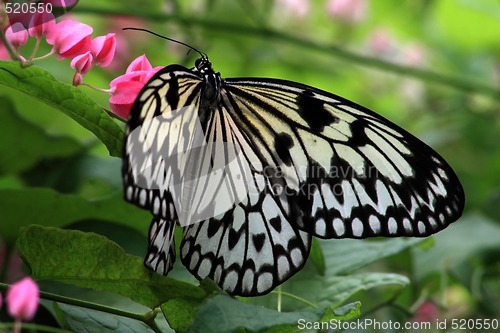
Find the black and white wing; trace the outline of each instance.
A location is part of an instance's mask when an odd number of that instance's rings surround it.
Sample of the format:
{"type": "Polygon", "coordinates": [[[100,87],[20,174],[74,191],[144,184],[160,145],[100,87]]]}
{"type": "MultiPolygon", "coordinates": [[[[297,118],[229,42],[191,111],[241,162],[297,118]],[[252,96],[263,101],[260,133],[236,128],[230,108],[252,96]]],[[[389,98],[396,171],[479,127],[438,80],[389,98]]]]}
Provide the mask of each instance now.
{"type": "Polygon", "coordinates": [[[166,275],[170,270],[175,259],[175,248],[173,238],[175,226],[179,222],[173,198],[180,194],[172,192],[177,187],[168,185],[180,179],[185,163],[178,155],[193,145],[193,134],[189,127],[196,115],[196,109],[200,102],[200,93],[203,87],[200,77],[180,65],[170,65],[155,75],[144,87],[133,105],[127,125],[122,171],[126,200],[142,208],[150,210],[154,217],[150,228],[148,253],[145,259],[145,265],[158,273],[166,275]],[[177,157],[168,158],[173,155],[177,157]]]}
{"type": "Polygon", "coordinates": [[[279,202],[274,193],[268,193],[269,182],[263,173],[264,167],[250,140],[225,113],[220,113],[211,106],[203,104],[202,96],[206,96],[205,87],[197,73],[179,66],[169,66],[157,73],[139,95],[133,107],[128,124],[122,172],[123,172],[126,199],[142,208],[149,209],[154,216],[150,231],[148,252],[144,265],[165,276],[171,268],[175,256],[173,234],[175,223],[186,227],[181,245],[181,260],[192,273],[199,278],[209,277],[231,294],[252,296],[267,293],[294,274],[305,264],[310,249],[311,235],[297,228],[283,213],[288,210],[285,197],[279,202]],[[199,127],[193,119],[202,121],[199,127]],[[204,142],[199,142],[200,132],[204,142]]]}
{"type": "Polygon", "coordinates": [[[150,243],[145,265],[162,274],[168,274],[174,259],[173,231],[176,223],[185,227],[180,247],[181,261],[198,278],[210,277],[230,294],[248,296],[265,294],[297,272],[305,263],[309,253],[312,235],[322,238],[362,238],[376,236],[426,236],[445,228],[460,217],[464,204],[464,192],[453,170],[435,151],[409,133],[368,109],[329,93],[293,82],[270,79],[222,79],[212,69],[208,59],[201,58],[193,71],[177,65],[168,66],[156,74],[140,93],[134,105],[128,124],[123,163],[123,171],[126,199],[152,212],[154,217],[150,232],[150,243]]]}
{"type": "Polygon", "coordinates": [[[224,110],[251,141],[251,145],[274,175],[268,178],[272,182],[282,184],[289,210],[284,213],[300,229],[320,238],[362,238],[376,236],[427,236],[445,228],[460,217],[464,206],[464,192],[459,180],[447,162],[427,145],[409,133],[377,114],[361,106],[337,96],[302,84],[274,79],[225,79],[221,95],[220,110],[224,110]]]}

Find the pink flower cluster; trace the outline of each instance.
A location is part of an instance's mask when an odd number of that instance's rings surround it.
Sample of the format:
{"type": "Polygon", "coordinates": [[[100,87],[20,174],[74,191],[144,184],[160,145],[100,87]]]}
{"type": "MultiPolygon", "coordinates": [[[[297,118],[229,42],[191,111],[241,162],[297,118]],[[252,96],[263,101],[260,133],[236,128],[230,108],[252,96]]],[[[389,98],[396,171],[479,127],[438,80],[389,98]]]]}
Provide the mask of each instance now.
{"type": "MultiPolygon", "coordinates": [[[[38,285],[30,277],[26,277],[11,286],[7,292],[6,299],[7,308],[9,315],[13,317],[18,321],[27,321],[32,320],[35,315],[38,308],[40,296],[38,285]]],[[[0,308],[2,305],[2,298],[0,293],[0,308]]]]}
{"type": "MultiPolygon", "coordinates": [[[[73,79],[73,85],[80,85],[83,81],[83,76],[89,72],[93,66],[106,67],[112,62],[117,45],[114,33],[92,39],[93,28],[80,22],[69,19],[56,23],[52,14],[45,13],[32,16],[28,30],[19,21],[6,29],[5,36],[21,62],[26,65],[30,65],[33,61],[57,54],[57,59],[71,59],[70,66],[76,70],[73,79]],[[44,36],[48,44],[53,46],[50,53],[42,57],[26,59],[19,52],[19,48],[27,43],[29,36],[36,38],[38,44],[44,36]]],[[[152,67],[146,56],[142,55],[135,59],[128,67],[125,74],[116,78],[110,82],[110,90],[103,90],[110,94],[110,106],[112,111],[120,117],[127,118],[137,95],[145,84],[161,67],[152,67]]],[[[7,49],[0,43],[0,59],[8,57],[7,49]]]]}
{"type": "Polygon", "coordinates": [[[65,59],[72,59],[71,65],[76,71],[73,81],[74,86],[82,83],[83,75],[89,72],[93,65],[104,67],[108,66],[111,62],[114,56],[116,47],[116,41],[113,33],[91,39],[93,28],[88,25],[69,19],[56,23],[54,16],[50,13],[45,12],[32,15],[28,30],[21,23],[17,22],[8,27],[5,33],[6,38],[14,50],[20,61],[27,65],[31,64],[33,60],[41,59],[55,54],[58,60],[65,59]],[[45,36],[47,44],[52,45],[52,51],[43,57],[26,59],[19,53],[19,48],[23,45],[27,43],[29,36],[37,38],[37,46],[33,53],[36,53],[40,40],[45,36]]]}
{"type": "MultiPolygon", "coordinates": [[[[111,33],[91,39],[93,28],[80,22],[69,19],[57,23],[51,13],[34,14],[30,22],[29,28],[25,29],[21,22],[15,23],[6,30],[5,35],[7,40],[21,62],[25,65],[29,65],[34,61],[56,54],[58,60],[65,59],[71,59],[70,66],[76,70],[73,79],[73,85],[77,86],[83,83],[83,76],[87,74],[93,66],[107,67],[112,62],[117,46],[115,34],[111,33]],[[34,54],[41,40],[44,36],[47,43],[52,46],[51,52],[44,56],[36,58],[32,57],[27,60],[19,53],[19,48],[27,43],[29,36],[37,38],[37,44],[34,54]]],[[[142,55],[131,62],[127,69],[125,74],[118,77],[110,82],[110,90],[97,89],[110,94],[109,103],[112,111],[120,117],[126,119],[138,93],[149,80],[161,67],[152,67],[146,56],[142,55]]],[[[7,49],[0,44],[0,59],[8,57],[7,49]]]]}

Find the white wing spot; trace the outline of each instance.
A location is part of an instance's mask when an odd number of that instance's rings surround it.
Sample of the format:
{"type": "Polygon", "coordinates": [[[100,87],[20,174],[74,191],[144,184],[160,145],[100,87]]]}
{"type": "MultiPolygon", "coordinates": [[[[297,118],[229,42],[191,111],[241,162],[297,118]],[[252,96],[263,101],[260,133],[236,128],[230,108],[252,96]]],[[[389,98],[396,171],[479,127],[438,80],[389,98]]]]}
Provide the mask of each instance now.
{"type": "Polygon", "coordinates": [[[381,226],[379,218],[374,215],[371,215],[369,218],[369,223],[370,227],[375,234],[379,234],[381,230],[381,226]]]}
{"type": "Polygon", "coordinates": [[[324,219],[322,218],[320,219],[318,219],[315,223],[315,233],[320,236],[325,236],[326,234],[326,223],[324,219]]]}
{"type": "Polygon", "coordinates": [[[398,225],[396,221],[392,216],[388,221],[388,229],[390,234],[396,234],[398,230],[398,225]]]}
{"type": "Polygon", "coordinates": [[[299,248],[295,248],[291,251],[290,256],[291,260],[294,266],[297,267],[301,265],[304,260],[304,258],[302,253],[299,248]]]}
{"type": "Polygon", "coordinates": [[[361,237],[363,233],[364,229],[364,226],[362,222],[357,218],[355,218],[352,222],[352,229],[353,235],[357,237],[361,237]]]}
{"type": "Polygon", "coordinates": [[[345,228],[343,220],[339,219],[340,218],[335,218],[333,221],[333,227],[337,236],[343,236],[345,232],[345,228]]]}
{"type": "Polygon", "coordinates": [[[140,206],[141,205],[145,205],[147,197],[147,192],[144,190],[140,190],[139,197],[140,206]]]}
{"type": "Polygon", "coordinates": [[[191,256],[190,269],[193,270],[194,270],[199,261],[199,254],[196,250],[191,256]]]}
{"type": "Polygon", "coordinates": [[[238,273],[234,271],[230,271],[226,276],[223,283],[223,289],[229,292],[232,292],[236,287],[238,280],[238,273]]]}
{"type": "Polygon", "coordinates": [[[252,286],[253,286],[253,282],[255,278],[255,274],[253,270],[249,269],[246,269],[242,279],[242,285],[244,289],[248,289],[248,291],[250,291],[252,286]],[[248,286],[248,288],[245,288],[245,286],[248,286]]]}
{"type": "Polygon", "coordinates": [[[418,225],[418,230],[420,234],[424,234],[426,232],[426,228],[425,224],[421,221],[419,221],[417,225],[418,225]]]}
{"type": "Polygon", "coordinates": [[[273,285],[273,276],[272,274],[268,272],[265,272],[259,275],[257,282],[257,290],[258,292],[262,292],[268,289],[269,289],[269,287],[273,285]]]}
{"type": "Polygon", "coordinates": [[[277,269],[280,281],[281,280],[283,280],[285,276],[289,273],[290,269],[290,265],[288,260],[286,256],[280,256],[277,261],[277,269]]]}
{"type": "Polygon", "coordinates": [[[409,219],[408,218],[404,218],[403,221],[403,225],[404,229],[408,232],[412,232],[413,228],[411,223],[409,219]]]}

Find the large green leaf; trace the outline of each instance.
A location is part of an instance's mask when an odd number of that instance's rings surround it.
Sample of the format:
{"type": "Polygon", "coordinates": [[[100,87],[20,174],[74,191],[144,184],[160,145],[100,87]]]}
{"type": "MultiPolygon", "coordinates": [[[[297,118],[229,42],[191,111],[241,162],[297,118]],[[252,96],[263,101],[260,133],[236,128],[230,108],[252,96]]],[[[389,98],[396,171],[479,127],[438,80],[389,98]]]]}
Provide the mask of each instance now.
{"type": "Polygon", "coordinates": [[[0,132],[0,174],[9,173],[16,173],[27,169],[43,158],[54,158],[72,155],[82,149],[81,145],[72,138],[51,136],[46,133],[40,128],[22,118],[16,113],[14,105],[9,98],[0,96],[0,104],[2,107],[2,112],[0,112],[0,124],[2,124],[2,129],[0,132]]]}
{"type": "Polygon", "coordinates": [[[46,70],[33,66],[26,68],[21,68],[18,62],[11,61],[0,61],[0,85],[4,85],[22,92],[65,113],[81,125],[95,134],[106,146],[109,152],[113,156],[121,156],[122,143],[124,132],[105,111],[104,111],[91,99],[79,89],[67,84],[58,81],[46,70]]]}
{"type": "Polygon", "coordinates": [[[79,231],[45,227],[33,225],[22,229],[17,242],[17,248],[21,257],[30,268],[33,278],[37,280],[51,280],[99,291],[107,291],[128,297],[138,303],[153,308],[168,300],[176,298],[202,300],[205,296],[205,292],[195,286],[153,273],[144,267],[142,258],[127,254],[115,243],[102,236],[92,233],[86,233],[79,231]]]}
{"type": "Polygon", "coordinates": [[[416,248],[414,265],[416,278],[421,279],[432,273],[442,273],[444,269],[452,269],[472,259],[477,260],[477,256],[481,253],[490,250],[496,250],[500,249],[500,226],[483,215],[478,213],[464,215],[458,223],[451,226],[446,230],[434,236],[435,240],[435,246],[429,249],[416,248]]]}
{"type": "Polygon", "coordinates": [[[145,234],[152,216],[147,212],[124,202],[122,193],[118,192],[114,195],[98,200],[88,200],[76,195],[61,194],[51,189],[39,188],[30,189],[0,189],[0,233],[5,241],[12,242],[17,237],[20,227],[33,224],[57,227],[63,227],[73,222],[92,218],[101,220],[112,221],[131,227],[145,234]]]}
{"type": "Polygon", "coordinates": [[[369,240],[341,239],[335,240],[321,240],[320,243],[323,250],[326,263],[326,275],[330,275],[347,274],[374,262],[400,252],[424,241],[422,238],[392,238],[394,239],[375,240],[377,241],[369,240]]]}
{"type": "Polygon", "coordinates": [[[292,312],[279,312],[275,310],[251,304],[247,304],[223,295],[219,295],[208,299],[197,311],[194,315],[193,322],[187,332],[201,332],[212,333],[229,332],[241,332],[243,328],[253,332],[296,332],[303,326],[330,320],[346,320],[351,319],[360,315],[360,303],[354,303],[344,307],[340,311],[329,308],[323,309],[315,309],[292,312]]]}

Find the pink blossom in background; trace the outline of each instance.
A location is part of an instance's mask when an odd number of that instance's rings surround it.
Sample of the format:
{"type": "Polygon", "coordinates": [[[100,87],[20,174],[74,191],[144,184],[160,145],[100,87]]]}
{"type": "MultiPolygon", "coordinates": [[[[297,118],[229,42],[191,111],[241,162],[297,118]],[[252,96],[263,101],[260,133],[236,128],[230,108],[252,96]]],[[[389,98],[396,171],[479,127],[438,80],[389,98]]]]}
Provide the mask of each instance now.
{"type": "Polygon", "coordinates": [[[115,33],[116,45],[115,55],[112,63],[107,67],[111,71],[117,71],[121,70],[129,63],[134,52],[131,51],[130,43],[133,42],[133,48],[140,47],[137,43],[142,41],[135,38],[133,38],[139,36],[130,31],[123,31],[122,28],[127,27],[147,27],[148,23],[144,20],[132,17],[122,16],[111,16],[107,23],[105,30],[110,32],[115,33]]]}
{"type": "Polygon", "coordinates": [[[404,65],[411,67],[421,67],[425,65],[426,61],[426,54],[425,49],[421,46],[417,44],[413,43],[403,48],[400,58],[400,62],[404,65]]]}
{"type": "Polygon", "coordinates": [[[38,13],[34,14],[30,21],[29,27],[28,31],[30,36],[35,37],[39,39],[49,31],[53,28],[56,23],[55,19],[52,13],[46,12],[38,13]]]}
{"type": "Polygon", "coordinates": [[[275,6],[277,11],[281,14],[285,13],[290,14],[297,17],[303,18],[309,13],[310,9],[310,5],[309,0],[276,0],[275,6]]]}
{"type": "Polygon", "coordinates": [[[91,52],[94,57],[94,64],[99,65],[97,66],[105,67],[109,65],[113,59],[115,53],[116,47],[116,41],[114,33],[110,33],[105,36],[99,36],[92,40],[91,48],[91,52]]]}
{"type": "Polygon", "coordinates": [[[9,26],[5,32],[6,39],[8,40],[13,47],[17,50],[18,48],[26,43],[28,39],[28,32],[21,23],[14,23],[13,25],[9,26]]]}
{"type": "Polygon", "coordinates": [[[373,31],[369,37],[368,42],[368,47],[372,54],[379,55],[379,56],[383,55],[388,54],[394,51],[395,47],[395,41],[391,34],[386,30],[382,28],[378,28],[373,31]]]}
{"type": "Polygon", "coordinates": [[[90,50],[92,40],[91,35],[94,29],[88,25],[72,20],[66,20],[58,23],[51,28],[48,32],[46,38],[48,44],[53,45],[53,49],[52,51],[58,54],[57,60],[65,58],[74,58],[74,57],[90,50]]]}
{"type": "Polygon", "coordinates": [[[431,301],[426,301],[416,310],[413,317],[412,316],[412,321],[417,322],[434,322],[438,319],[439,313],[439,309],[437,305],[433,302],[431,301]]]}
{"type": "Polygon", "coordinates": [[[327,2],[326,9],[327,13],[331,16],[346,22],[353,23],[359,22],[365,18],[367,9],[367,4],[366,0],[330,0],[327,2]]]}
{"type": "Polygon", "coordinates": [[[8,313],[13,317],[20,320],[27,321],[32,320],[35,315],[38,308],[40,298],[38,285],[30,277],[26,277],[12,285],[7,292],[6,299],[8,313]]]}

